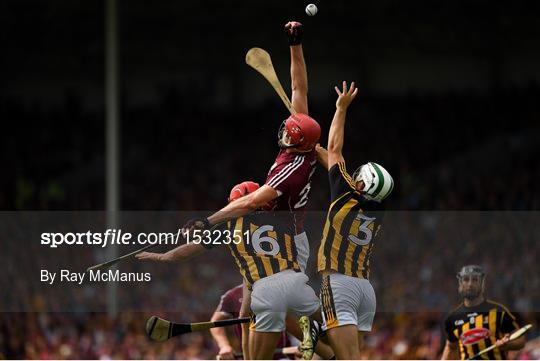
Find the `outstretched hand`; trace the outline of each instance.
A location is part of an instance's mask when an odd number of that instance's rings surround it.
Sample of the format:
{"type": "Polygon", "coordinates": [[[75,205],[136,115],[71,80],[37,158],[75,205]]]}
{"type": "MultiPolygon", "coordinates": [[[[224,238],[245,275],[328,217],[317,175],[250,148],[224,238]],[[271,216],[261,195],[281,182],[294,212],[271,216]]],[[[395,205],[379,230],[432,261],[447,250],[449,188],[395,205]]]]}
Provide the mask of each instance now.
{"type": "Polygon", "coordinates": [[[318,143],[317,143],[315,148],[316,152],[316,157],[318,161],[322,164],[325,169],[328,169],[328,151],[318,143]]]}
{"type": "Polygon", "coordinates": [[[195,229],[202,229],[202,230],[210,228],[210,226],[209,222],[207,218],[192,218],[186,222],[182,228],[183,233],[184,232],[190,232],[194,230],[195,229]]]}
{"type": "Polygon", "coordinates": [[[510,334],[506,333],[501,339],[496,340],[496,346],[498,347],[502,347],[507,344],[510,340],[510,334]]]}
{"type": "Polygon", "coordinates": [[[350,104],[354,99],[358,93],[358,89],[355,87],[355,83],[353,81],[348,89],[347,85],[347,81],[343,81],[343,87],[341,91],[336,85],[335,88],[337,95],[338,93],[338,98],[336,102],[336,109],[347,109],[350,104]]]}
{"type": "Polygon", "coordinates": [[[328,155],[328,151],[318,143],[317,143],[315,148],[316,152],[317,159],[320,161],[320,159],[327,159],[328,155]]]}
{"type": "Polygon", "coordinates": [[[290,21],[284,26],[284,30],[287,37],[291,46],[299,45],[302,43],[303,31],[303,26],[300,22],[294,21],[290,21]]]}

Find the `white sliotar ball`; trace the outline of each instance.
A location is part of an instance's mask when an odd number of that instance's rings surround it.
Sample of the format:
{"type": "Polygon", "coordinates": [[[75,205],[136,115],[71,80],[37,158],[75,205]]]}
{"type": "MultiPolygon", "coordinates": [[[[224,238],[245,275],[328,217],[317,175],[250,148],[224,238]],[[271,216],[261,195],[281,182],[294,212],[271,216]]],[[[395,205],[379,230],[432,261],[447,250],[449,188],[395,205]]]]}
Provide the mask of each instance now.
{"type": "Polygon", "coordinates": [[[306,7],[305,11],[307,15],[312,16],[316,15],[318,11],[318,9],[316,5],[314,4],[310,4],[306,7]]]}

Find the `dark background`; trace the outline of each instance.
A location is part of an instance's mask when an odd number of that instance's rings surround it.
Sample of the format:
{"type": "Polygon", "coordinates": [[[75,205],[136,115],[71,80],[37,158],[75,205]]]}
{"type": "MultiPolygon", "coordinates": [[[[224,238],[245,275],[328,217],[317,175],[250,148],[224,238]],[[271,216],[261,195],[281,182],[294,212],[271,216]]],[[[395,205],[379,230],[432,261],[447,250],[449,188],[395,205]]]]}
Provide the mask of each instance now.
{"type": "MultiPolygon", "coordinates": [[[[306,32],[304,46],[310,81],[310,112],[323,126],[322,144],[334,111],[334,86],[344,80],[356,80],[361,94],[350,109],[345,150],[351,171],[368,159],[384,164],[397,179],[395,193],[390,202],[395,209],[538,209],[536,182],[538,178],[538,142],[539,48],[538,5],[527,2],[457,1],[439,3],[416,1],[401,4],[391,1],[321,2],[319,14],[309,19],[303,12],[304,2],[193,2],[163,1],[151,4],[140,1],[119,1],[119,73],[121,105],[121,209],[212,209],[222,204],[231,186],[246,178],[261,182],[277,151],[275,133],[288,114],[269,84],[243,62],[246,51],[256,45],[270,51],[278,74],[286,89],[290,89],[288,48],[280,27],[291,18],[305,22],[306,32]]],[[[4,174],[0,202],[0,209],[43,209],[96,210],[104,208],[104,48],[104,3],[85,1],[52,1],[44,2],[4,1],[0,12],[3,54],[0,110],[4,125],[1,138],[4,174]]],[[[312,208],[325,209],[327,188],[319,185],[312,194],[312,208]]],[[[315,184],[324,184],[324,175],[319,172],[315,184]]]]}
{"type": "MultiPolygon", "coordinates": [[[[289,93],[289,49],[281,28],[287,20],[297,19],[305,24],[304,51],[308,68],[310,114],[322,124],[322,142],[324,146],[336,99],[333,86],[344,80],[356,81],[361,93],[349,110],[344,154],[351,172],[365,161],[381,162],[393,175],[397,185],[387,204],[394,210],[508,210],[531,211],[539,209],[540,153],[539,106],[540,86],[540,4],[528,1],[318,1],[318,15],[309,19],[302,11],[308,2],[294,1],[154,1],[119,1],[119,62],[121,137],[121,210],[213,210],[224,204],[231,186],[248,178],[262,184],[277,152],[277,129],[288,113],[264,78],[243,63],[247,49],[256,45],[269,51],[282,84],[289,93]]],[[[0,5],[1,73],[0,92],[1,146],[0,210],[103,210],[105,206],[105,62],[104,3],[92,1],[3,1],[0,5]]],[[[11,358],[76,357],[211,357],[215,352],[206,336],[157,349],[144,345],[137,325],[142,317],[125,314],[114,319],[102,314],[65,315],[41,313],[3,313],[1,320],[0,356],[11,358]],[[99,344],[100,333],[111,335],[111,344],[99,344]],[[26,328],[38,330],[25,338],[26,328]]],[[[366,356],[381,358],[394,357],[437,358],[440,314],[426,313],[412,317],[406,312],[381,316],[366,356]],[[409,346],[403,356],[392,348],[403,341],[409,346]]],[[[491,250],[493,239],[482,237],[473,250],[454,260],[456,272],[464,262],[484,260],[494,280],[508,274],[507,267],[517,266],[510,274],[521,277],[531,271],[532,302],[538,302],[538,262],[529,258],[528,271],[519,268],[520,252],[539,255],[535,246],[491,250]],[[514,262],[498,262],[506,253],[514,262]]],[[[328,198],[325,173],[320,168],[314,177],[309,206],[310,210],[325,210],[328,198]]],[[[497,284],[494,294],[507,294],[512,307],[519,303],[510,285],[524,283],[522,278],[497,284]]],[[[380,281],[379,295],[390,277],[378,271],[375,251],[373,281],[380,281]]],[[[196,304],[195,286],[180,285],[196,304]]],[[[7,260],[7,267],[17,271],[17,260],[7,260]]],[[[417,258],[433,259],[430,249],[417,258]]],[[[427,268],[437,270],[436,261],[427,268]]]]}

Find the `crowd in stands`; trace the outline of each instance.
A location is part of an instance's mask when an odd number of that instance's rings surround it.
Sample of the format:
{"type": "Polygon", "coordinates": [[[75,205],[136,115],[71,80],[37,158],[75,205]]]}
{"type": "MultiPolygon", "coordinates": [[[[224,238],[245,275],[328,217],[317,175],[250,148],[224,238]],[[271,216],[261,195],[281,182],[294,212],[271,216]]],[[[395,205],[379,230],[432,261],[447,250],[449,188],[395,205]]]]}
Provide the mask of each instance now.
{"type": "MultiPolygon", "coordinates": [[[[459,302],[455,274],[463,264],[478,263],[486,268],[488,296],[506,304],[538,329],[540,322],[540,286],[538,230],[536,210],[540,207],[540,162],[538,86],[525,89],[512,89],[491,95],[459,93],[424,96],[362,98],[350,109],[344,149],[349,171],[369,159],[385,165],[394,176],[397,186],[387,205],[390,209],[384,235],[373,251],[371,279],[377,294],[378,311],[373,330],[366,339],[365,358],[438,359],[445,340],[440,327],[445,312],[459,302]]],[[[0,285],[11,290],[0,295],[0,358],[42,359],[184,359],[213,358],[218,350],[207,333],[195,333],[159,344],[150,342],[144,334],[144,320],[154,312],[180,322],[208,320],[224,291],[241,281],[226,250],[212,250],[200,260],[177,265],[126,264],[128,270],[152,272],[152,282],[118,286],[119,313],[115,316],[106,313],[106,285],[45,287],[37,277],[41,265],[85,267],[99,260],[91,248],[44,249],[35,239],[40,225],[47,223],[38,212],[22,220],[13,211],[97,211],[105,209],[103,113],[85,110],[78,96],[67,94],[66,104],[53,110],[2,98],[1,115],[11,123],[9,135],[3,132],[1,146],[5,176],[0,178],[0,206],[4,239],[2,243],[4,256],[0,285]],[[36,228],[23,228],[29,222],[36,228]]],[[[211,211],[223,206],[232,185],[248,179],[262,183],[277,151],[277,130],[286,114],[273,103],[245,111],[215,111],[198,107],[189,94],[177,93],[163,97],[160,104],[127,108],[122,114],[121,169],[121,208],[130,211],[211,211]]],[[[319,167],[313,179],[309,209],[315,222],[309,234],[312,245],[309,274],[316,289],[318,282],[314,267],[320,220],[328,204],[329,194],[325,171],[319,167]]],[[[332,104],[315,103],[310,110],[327,132],[332,116],[332,104]]],[[[167,218],[164,228],[181,226],[174,223],[175,214],[151,212],[149,216],[167,218]]],[[[49,224],[58,225],[58,233],[71,228],[53,214],[49,224]]],[[[516,356],[523,359],[540,357],[531,349],[516,356]]],[[[133,215],[135,221],[146,215],[142,213],[133,215]]]]}

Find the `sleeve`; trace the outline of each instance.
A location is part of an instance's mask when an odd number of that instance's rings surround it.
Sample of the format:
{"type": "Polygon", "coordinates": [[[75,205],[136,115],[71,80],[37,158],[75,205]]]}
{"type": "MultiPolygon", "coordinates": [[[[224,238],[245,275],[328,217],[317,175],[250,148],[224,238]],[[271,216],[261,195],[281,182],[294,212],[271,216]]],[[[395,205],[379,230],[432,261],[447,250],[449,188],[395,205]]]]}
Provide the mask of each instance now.
{"type": "Polygon", "coordinates": [[[216,312],[221,312],[226,313],[232,315],[233,311],[233,305],[231,301],[230,292],[228,292],[223,295],[222,295],[219,303],[215,311],[216,312]]]}
{"type": "Polygon", "coordinates": [[[266,185],[271,187],[278,192],[279,195],[284,194],[288,194],[293,186],[295,185],[299,177],[297,174],[302,171],[302,166],[305,161],[307,161],[305,156],[299,156],[301,155],[295,157],[294,161],[293,161],[285,166],[278,172],[274,174],[271,178],[266,181],[266,185]]]}
{"type": "Polygon", "coordinates": [[[501,320],[501,331],[503,334],[510,333],[520,328],[522,323],[521,320],[517,314],[512,314],[508,309],[504,308],[502,313],[501,320]]]}
{"type": "Polygon", "coordinates": [[[446,337],[449,342],[454,343],[458,341],[454,333],[453,320],[451,316],[452,315],[448,315],[445,320],[444,323],[444,333],[446,337]]]}
{"type": "Polygon", "coordinates": [[[333,202],[346,192],[356,191],[353,180],[346,170],[344,162],[338,162],[329,169],[329,178],[331,193],[331,198],[332,202],[333,202]]]}

